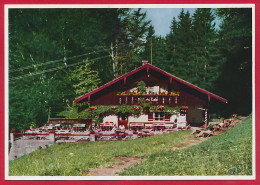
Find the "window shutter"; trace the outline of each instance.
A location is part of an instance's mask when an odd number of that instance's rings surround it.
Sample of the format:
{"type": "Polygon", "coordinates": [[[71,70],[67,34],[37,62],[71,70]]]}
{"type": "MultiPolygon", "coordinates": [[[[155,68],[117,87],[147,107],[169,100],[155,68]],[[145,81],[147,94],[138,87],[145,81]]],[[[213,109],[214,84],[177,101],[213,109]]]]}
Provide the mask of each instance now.
{"type": "Polygon", "coordinates": [[[148,116],[148,121],[153,121],[153,113],[149,113],[148,116]]]}

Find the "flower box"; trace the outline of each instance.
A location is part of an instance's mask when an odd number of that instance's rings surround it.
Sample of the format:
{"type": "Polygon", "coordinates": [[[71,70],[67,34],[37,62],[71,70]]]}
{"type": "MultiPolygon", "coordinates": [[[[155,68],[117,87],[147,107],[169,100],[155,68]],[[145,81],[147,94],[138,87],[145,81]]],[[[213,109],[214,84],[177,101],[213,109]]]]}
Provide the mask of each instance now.
{"type": "Polygon", "coordinates": [[[160,106],[159,105],[158,110],[164,110],[164,106],[160,106]]]}

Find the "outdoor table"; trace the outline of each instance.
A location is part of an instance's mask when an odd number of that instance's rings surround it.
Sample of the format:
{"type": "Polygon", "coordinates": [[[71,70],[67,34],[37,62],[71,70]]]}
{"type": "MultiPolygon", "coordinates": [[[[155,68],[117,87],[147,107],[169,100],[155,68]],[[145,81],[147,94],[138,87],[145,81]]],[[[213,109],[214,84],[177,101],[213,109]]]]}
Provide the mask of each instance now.
{"type": "Polygon", "coordinates": [[[119,140],[123,138],[125,133],[125,130],[116,130],[116,134],[118,135],[117,138],[119,140]]]}
{"type": "Polygon", "coordinates": [[[143,129],[141,130],[145,133],[149,133],[153,130],[151,129],[143,129]]]}
{"type": "Polygon", "coordinates": [[[58,130],[54,132],[57,134],[70,134],[71,133],[70,130],[58,130]]]}
{"type": "Polygon", "coordinates": [[[119,133],[117,134],[121,133],[125,133],[125,130],[116,130],[116,133],[119,133]]]}

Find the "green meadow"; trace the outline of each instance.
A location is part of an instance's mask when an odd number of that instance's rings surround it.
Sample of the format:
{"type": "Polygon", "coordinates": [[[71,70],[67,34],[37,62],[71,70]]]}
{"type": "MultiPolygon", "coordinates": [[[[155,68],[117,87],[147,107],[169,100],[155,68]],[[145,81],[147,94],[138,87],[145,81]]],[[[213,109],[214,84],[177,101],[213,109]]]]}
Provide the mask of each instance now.
{"type": "Polygon", "coordinates": [[[154,153],[160,153],[168,150],[172,146],[180,144],[186,139],[191,138],[190,130],[186,131],[181,131],[168,134],[142,138],[134,140],[122,141],[102,141],[83,143],[68,143],[56,144],[46,149],[40,149],[22,157],[10,162],[10,176],[62,176],[79,175],[87,171],[91,168],[104,167],[108,167],[121,162],[115,159],[116,156],[127,156],[148,157],[154,153]]]}
{"type": "Polygon", "coordinates": [[[91,168],[110,167],[114,164],[118,164],[122,162],[114,158],[118,156],[133,156],[147,158],[140,164],[123,170],[119,175],[147,175],[151,176],[156,175],[165,175],[169,176],[180,175],[252,175],[252,118],[248,117],[247,119],[236,127],[224,132],[220,135],[211,138],[199,144],[182,149],[176,150],[172,150],[173,146],[181,145],[187,140],[193,137],[190,130],[184,131],[180,131],[167,134],[125,141],[102,141],[83,143],[65,143],[52,145],[46,149],[39,149],[29,154],[15,160],[9,162],[9,176],[77,176],[86,172],[91,168]]]}
{"type": "Polygon", "coordinates": [[[184,149],[154,153],[150,155],[148,159],[138,166],[132,167],[123,171],[120,175],[147,175],[151,176],[156,175],[178,176],[189,175],[199,175],[203,176],[208,175],[219,175],[223,176],[228,175],[252,175],[252,118],[248,117],[245,121],[236,127],[224,132],[220,135],[211,138],[199,144],[188,147],[184,149]]]}

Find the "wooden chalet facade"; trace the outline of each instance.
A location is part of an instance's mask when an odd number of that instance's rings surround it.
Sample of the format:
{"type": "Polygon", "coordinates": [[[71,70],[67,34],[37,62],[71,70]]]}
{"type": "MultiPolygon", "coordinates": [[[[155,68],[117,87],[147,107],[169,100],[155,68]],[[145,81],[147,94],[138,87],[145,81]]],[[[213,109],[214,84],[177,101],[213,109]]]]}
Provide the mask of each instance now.
{"type": "Polygon", "coordinates": [[[205,117],[207,107],[212,100],[213,99],[226,103],[228,102],[227,100],[210,92],[196,86],[168,73],[150,64],[146,61],[143,61],[140,67],[84,95],[75,100],[74,103],[78,103],[89,102],[91,106],[106,105],[116,106],[125,105],[134,105],[138,106],[140,103],[140,99],[143,99],[152,106],[156,106],[163,108],[164,106],[171,107],[182,107],[177,113],[171,114],[166,114],[160,111],[148,113],[144,113],[138,116],[134,115],[129,115],[126,117],[114,114],[104,116],[103,123],[112,123],[117,125],[124,124],[128,129],[131,125],[154,124],[169,124],[178,123],[178,127],[186,127],[187,124],[203,124],[207,120],[207,116],[205,117]],[[145,89],[145,93],[138,93],[137,82],[143,81],[146,85],[145,89]]]}

